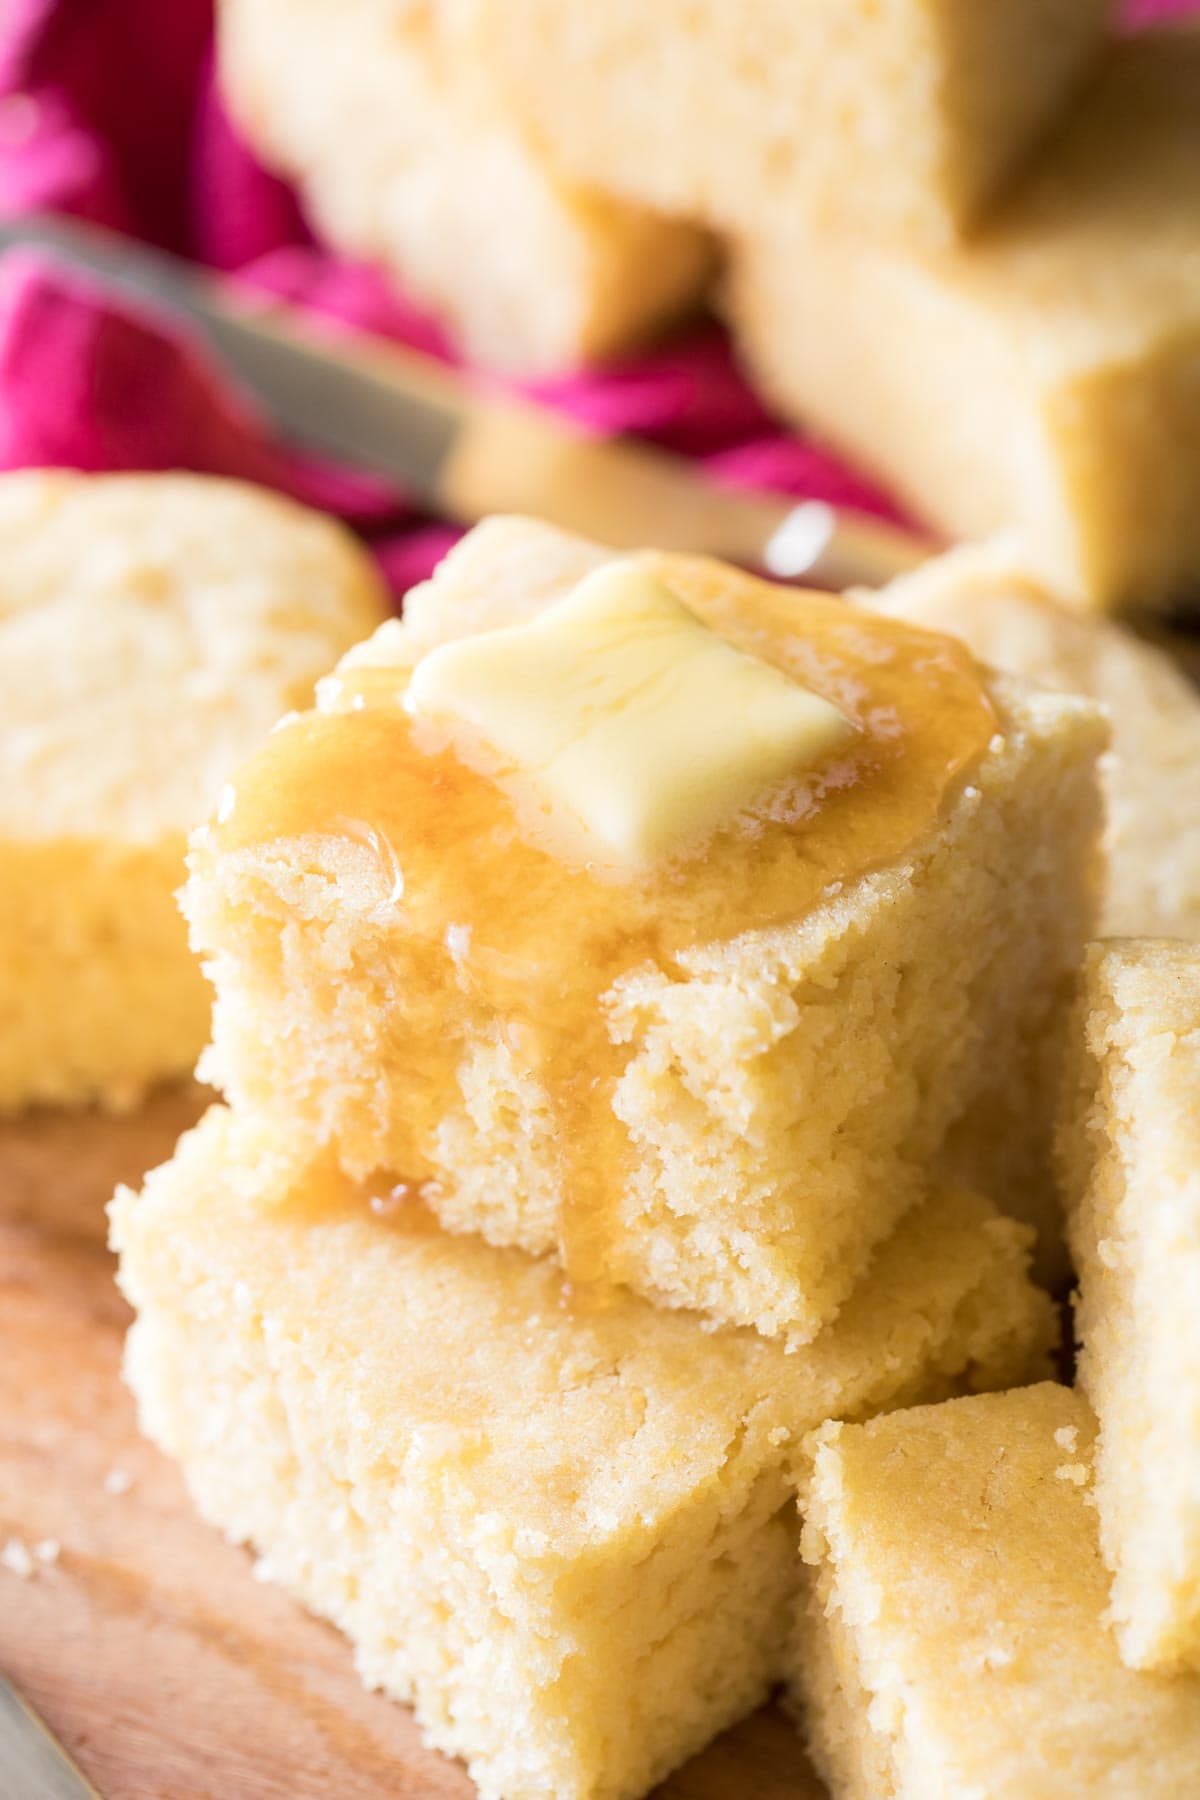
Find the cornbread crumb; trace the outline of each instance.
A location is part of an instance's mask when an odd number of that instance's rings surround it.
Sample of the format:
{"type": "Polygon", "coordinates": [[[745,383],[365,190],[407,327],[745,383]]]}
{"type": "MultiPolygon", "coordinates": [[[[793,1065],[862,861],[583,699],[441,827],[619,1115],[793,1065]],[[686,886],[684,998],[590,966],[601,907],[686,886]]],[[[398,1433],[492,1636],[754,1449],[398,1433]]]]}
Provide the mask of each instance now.
{"type": "Polygon", "coordinates": [[[11,1573],[23,1579],[29,1579],[36,1571],[36,1562],[27,1545],[17,1538],[9,1538],[0,1551],[0,1564],[11,1573]]]}
{"type": "Polygon", "coordinates": [[[0,1115],[35,1102],[132,1107],[156,1081],[190,1072],[208,1033],[209,1000],[176,906],[187,830],[205,814],[226,775],[267,732],[283,707],[306,702],[316,677],[387,613],[381,584],[366,556],[340,527],[277,497],[234,483],[188,476],[79,476],[58,471],[0,476],[0,1006],[0,1115]]]}
{"type": "Polygon", "coordinates": [[[521,119],[501,106],[481,70],[438,43],[427,8],[386,0],[224,0],[219,10],[219,50],[224,89],[249,140],[274,167],[297,179],[322,231],[340,250],[383,263],[417,301],[434,311],[473,360],[534,375],[627,350],[700,296],[713,262],[711,247],[699,231],[560,180],[521,119]]]}
{"type": "Polygon", "coordinates": [[[1070,613],[1031,573],[1015,542],[1006,539],[956,549],[862,601],[873,609],[961,637],[981,661],[1060,691],[1087,695],[1108,707],[1113,728],[1112,751],[1103,768],[1108,817],[1107,856],[1101,934],[1200,937],[1200,784],[1193,777],[1200,760],[1200,691],[1175,659],[1117,622],[1070,613]]]}
{"type": "Polygon", "coordinates": [[[331,1164],[300,1170],[292,1146],[215,1108],[137,1195],[122,1191],[112,1207],[122,1286],[137,1310],[126,1359],[144,1430],[181,1464],[202,1514],[259,1554],[261,1570],[349,1634],[365,1681],[413,1704],[432,1743],[465,1758],[485,1800],[631,1800],[763,1697],[778,1677],[799,1568],[790,1481],[803,1434],[825,1417],[1023,1379],[1044,1368],[1052,1311],[1024,1274],[1026,1231],[966,1194],[941,1195],[909,1216],[830,1331],[794,1355],[749,1331],[699,1331],[696,1319],[617,1294],[604,1305],[570,1299],[551,1261],[441,1233],[419,1206],[379,1221],[331,1164]]]}
{"type": "MultiPolygon", "coordinates": [[[[805,1342],[836,1312],[877,1245],[927,1184],[929,1162],[960,1118],[1004,1119],[1004,1130],[971,1129],[966,1184],[988,1192],[1015,1139],[1032,1167],[1048,1163],[1052,1115],[1042,1041],[1094,917],[1100,818],[1096,765],[1107,731],[1095,707],[996,677],[986,684],[1002,729],[965,786],[910,850],[771,928],[749,929],[730,915],[727,932],[668,957],[654,952],[600,993],[593,1013],[614,1061],[613,1085],[589,1089],[587,1123],[612,1130],[624,1172],[610,1195],[606,1273],[650,1298],[805,1342]]],[[[332,1144],[348,1169],[418,1178],[442,1225],[538,1253],[563,1252],[570,1221],[562,1144],[579,1130],[559,1119],[524,987],[513,997],[504,944],[446,966],[445,935],[468,863],[418,891],[406,877],[406,815],[389,820],[392,841],[364,817],[352,842],[311,824],[311,786],[356,737],[350,711],[321,726],[322,764],[302,779],[242,775],[253,822],[227,850],[203,832],[194,841],[184,905],[217,993],[213,1045],[202,1068],[240,1111],[261,1113],[311,1145],[332,1144]],[[413,1060],[429,1072],[446,1048],[457,1060],[423,1116],[412,1093],[413,1060]]],[[[344,679],[377,681],[387,694],[426,650],[457,636],[527,619],[607,559],[601,548],[525,520],[494,520],[472,532],[393,621],[341,665],[344,679]]],[[[1032,1181],[1012,1182],[1003,1199],[1040,1226],[1046,1258],[1061,1254],[1055,1195],[1032,1181]]],[[[550,931],[535,945],[538,982],[585,994],[593,969],[566,965],[550,931]]],[[[664,579],[704,581],[755,594],[750,579],[718,565],[659,558],[664,579]]],[[[383,806],[387,775],[372,785],[369,805],[383,806]]]]}
{"type": "Polygon", "coordinates": [[[1078,1438],[1078,1428],[1073,1426],[1066,1426],[1056,1429],[1054,1436],[1056,1444],[1069,1452],[1075,1452],[1078,1438]]]}
{"type": "Polygon", "coordinates": [[[1087,955],[1073,1035],[1074,1063],[1068,1088],[1060,1146],[1071,1238],[1079,1279],[1076,1327],[1080,1341],[1079,1380],[1099,1418],[1095,1488],[1102,1551],[1113,1574],[1112,1615],[1126,1661],[1145,1669],[1200,1668],[1200,1197],[1200,944],[1128,939],[1094,946],[1087,955]]]}
{"type": "Polygon", "coordinates": [[[1095,1514],[1076,1479],[1056,1479],[1055,1446],[1065,1430],[1090,1451],[1095,1425],[1081,1395],[1049,1383],[1014,1392],[969,1398],[892,1414],[863,1425],[826,1425],[809,1441],[811,1466],[802,1480],[803,1554],[810,1567],[793,1647],[790,1695],[820,1771],[837,1800],[931,1800],[932,1795],[1001,1800],[1186,1800],[1200,1791],[1200,1678],[1139,1673],[1125,1667],[1106,1623],[1107,1579],[1098,1551],[1095,1514]]]}

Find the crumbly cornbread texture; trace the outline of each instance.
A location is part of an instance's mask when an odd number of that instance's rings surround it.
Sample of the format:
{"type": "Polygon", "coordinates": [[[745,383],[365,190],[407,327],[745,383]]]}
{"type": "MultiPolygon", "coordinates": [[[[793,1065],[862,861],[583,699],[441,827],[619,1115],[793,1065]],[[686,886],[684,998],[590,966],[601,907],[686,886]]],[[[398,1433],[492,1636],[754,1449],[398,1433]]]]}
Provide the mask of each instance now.
{"type": "Polygon", "coordinates": [[[1086,964],[1075,1031],[1076,1059],[1061,1144],[1063,1176],[1070,1200],[1070,1234],[1080,1282],[1076,1328],[1082,1345],[1078,1377],[1099,1418],[1095,1489],[1104,1555],[1113,1572],[1112,1613],[1126,1660],[1138,1667],[1200,1666],[1200,947],[1166,941],[1125,941],[1092,947],[1086,964]]]}
{"type": "Polygon", "coordinates": [[[308,703],[315,679],[387,614],[386,597],[370,562],[339,527],[288,502],[233,483],[189,477],[93,477],[37,472],[0,479],[0,1113],[34,1102],[132,1104],[154,1081],[190,1071],[208,1034],[209,998],[173,897],[182,878],[186,831],[211,807],[223,781],[287,708],[308,703]]]}
{"type": "Polygon", "coordinates": [[[551,1262],[441,1233],[422,1208],[401,1203],[381,1218],[331,1165],[300,1174],[289,1147],[215,1108],[137,1195],[120,1193],[113,1208],[123,1287],[138,1311],[126,1359],[145,1429],[182,1466],[204,1516],[263,1554],[265,1571],[352,1637],[364,1679],[413,1704],[433,1744],[465,1759],[486,1800],[610,1800],[639,1794],[762,1698],[779,1673],[799,1567],[789,1477],[802,1434],[825,1418],[1023,1378],[1044,1363],[1050,1307],[1025,1276],[1025,1232],[970,1195],[947,1194],[910,1216],[838,1321],[814,1346],[794,1354],[748,1331],[706,1330],[696,1318],[619,1295],[599,1308],[571,1296],[551,1262]]]}
{"type": "Polygon", "coordinates": [[[941,254],[906,252],[861,235],[821,233],[796,216],[790,229],[750,236],[735,256],[729,305],[746,353],[769,396],[850,453],[952,537],[972,539],[1013,524],[1035,569],[1057,593],[1082,606],[1155,605],[1189,591],[1200,574],[1199,448],[1193,374],[1200,351],[1200,289],[1194,278],[1200,242],[1200,33],[1179,30],[1121,43],[1024,182],[970,242],[941,254]]]}
{"type": "MultiPolygon", "coordinates": [[[[605,1274],[656,1300],[805,1341],[838,1309],[877,1244],[927,1184],[929,1162],[962,1114],[978,1120],[960,1175],[987,1193],[997,1150],[1012,1164],[1013,1132],[1026,1159],[1012,1202],[1041,1227],[1051,1262],[1060,1232],[1048,1172],[1053,1107],[1044,1078],[1048,1024],[1081,952],[1094,906],[1099,804],[1095,764],[1106,730],[1090,702],[1035,692],[998,676],[990,686],[1002,730],[933,830],[893,864],[831,889],[792,925],[745,931],[732,916],[725,934],[657,962],[653,952],[598,997],[598,1029],[617,1063],[614,1088],[572,1090],[587,1122],[609,1121],[621,1170],[606,1205],[605,1274]]],[[[561,1139],[579,1134],[578,1111],[562,1121],[551,1099],[554,1071],[525,1046],[536,1022],[504,986],[504,954],[478,953],[454,935],[455,885],[473,880],[470,856],[459,849],[443,899],[407,888],[403,817],[386,844],[367,817],[342,836],[275,823],[309,781],[283,771],[251,786],[256,824],[228,850],[207,830],[196,835],[184,904],[217,992],[213,1044],[203,1068],[239,1109],[274,1118],[312,1143],[330,1143],[355,1174],[385,1168],[421,1181],[443,1225],[537,1252],[565,1251],[572,1208],[561,1139]],[[429,1074],[416,1050],[429,1034],[461,1050],[452,1081],[422,1122],[412,1082],[429,1074]],[[410,921],[419,900],[431,922],[417,934],[410,921]]],[[[608,554],[545,526],[505,519],[477,529],[346,668],[402,672],[432,643],[534,614],[608,554]]],[[[527,973],[544,995],[555,971],[556,939],[548,928],[527,973]]],[[[556,994],[586,993],[593,971],[563,964],[556,994]]]]}
{"type": "Polygon", "coordinates": [[[439,43],[425,9],[399,0],[223,0],[219,10],[220,59],[225,90],[250,141],[275,167],[296,178],[321,229],[339,249],[384,263],[413,297],[433,310],[475,360],[529,373],[544,372],[612,354],[633,344],[698,297],[710,270],[711,250],[699,231],[561,181],[520,122],[500,104],[482,72],[439,43]]]}
{"type": "Polygon", "coordinates": [[[1090,1491],[1094,1421],[1082,1396],[1048,1382],[1022,1391],[956,1400],[853,1426],[828,1425],[815,1435],[811,1476],[802,1486],[804,1556],[813,1566],[793,1648],[791,1695],[819,1768],[837,1800],[1100,1800],[1190,1800],[1200,1789],[1200,1679],[1137,1673],[1125,1667],[1105,1620],[1107,1588],[1090,1491]]]}
{"type": "Polygon", "coordinates": [[[661,0],[652,7],[625,0],[437,0],[440,19],[458,53],[487,67],[517,115],[528,121],[555,159],[577,179],[665,211],[741,230],[753,222],[770,231],[797,211],[873,233],[938,241],[956,235],[978,215],[1064,106],[1099,44],[1110,0],[848,0],[749,0],[735,7],[716,0],[661,0]]]}
{"type": "Polygon", "coordinates": [[[987,545],[960,547],[870,596],[859,596],[870,607],[962,638],[981,661],[1064,692],[1086,694],[1108,707],[1113,731],[1112,751],[1103,768],[1107,805],[1107,867],[1100,929],[1103,935],[1161,935],[1200,939],[1200,785],[1194,775],[1200,764],[1200,691],[1174,657],[1116,623],[1074,614],[1056,600],[1003,541],[987,545]]]}

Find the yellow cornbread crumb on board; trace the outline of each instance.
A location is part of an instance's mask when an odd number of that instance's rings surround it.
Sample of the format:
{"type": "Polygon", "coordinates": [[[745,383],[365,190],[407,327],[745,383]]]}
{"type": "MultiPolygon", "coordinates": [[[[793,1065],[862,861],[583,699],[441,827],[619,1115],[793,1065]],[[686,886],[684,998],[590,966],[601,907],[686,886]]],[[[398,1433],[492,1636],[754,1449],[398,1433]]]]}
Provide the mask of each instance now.
{"type": "Polygon", "coordinates": [[[1097,945],[1088,950],[1072,1032],[1073,1064],[1065,1098],[1060,1160],[1078,1278],[1079,1381],[1099,1419],[1094,1485],[1102,1550],[1113,1575],[1112,1615],[1125,1659],[1139,1668],[1200,1670],[1200,1289],[1200,944],[1130,938],[1097,945]]]}
{"type": "Polygon", "coordinates": [[[632,1800],[764,1697],[781,1670],[789,1608],[799,1575],[791,1478],[803,1435],[825,1418],[1031,1378],[1044,1368],[1053,1310],[1026,1277],[1024,1231],[969,1194],[941,1193],[907,1217],[833,1327],[794,1354],[748,1330],[704,1329],[696,1318],[617,1293],[602,1307],[570,1294],[552,1262],[443,1233],[415,1200],[380,1219],[330,1163],[304,1168],[292,1140],[216,1107],[136,1196],[124,1190],[112,1207],[121,1283],[137,1312],[125,1361],[144,1430],[181,1465],[204,1517],[258,1552],[262,1571],[349,1634],[365,1680],[414,1705],[431,1743],[465,1759],[486,1800],[632,1800]]]}
{"type": "Polygon", "coordinates": [[[1126,1668],[1107,1620],[1108,1586],[1088,1487],[1057,1462],[1064,1433],[1089,1454],[1096,1425],[1081,1394],[1048,1384],[896,1412],[862,1425],[827,1425],[809,1441],[810,1465],[800,1479],[806,1583],[791,1652],[790,1700],[818,1767],[838,1800],[915,1800],[968,1795],[1002,1800],[1188,1800],[1200,1790],[1200,1677],[1148,1674],[1126,1668]]]}
{"type": "Polygon", "coordinates": [[[442,722],[467,755],[478,738],[500,755],[500,772],[519,790],[530,782],[582,825],[585,843],[635,864],[677,849],[753,800],[772,782],[823,759],[855,733],[852,724],[835,707],[774,667],[732,646],[678,600],[644,560],[622,559],[585,576],[573,592],[526,623],[459,639],[434,648],[415,667],[405,695],[409,712],[442,722]]]}
{"type": "Polygon", "coordinates": [[[61,472],[26,472],[0,477],[0,1114],[34,1103],[134,1105],[153,1082],[190,1072],[208,1034],[209,996],[176,906],[187,832],[205,813],[224,779],[267,733],[283,708],[308,702],[316,676],[387,615],[383,586],[368,557],[339,525],[245,484],[191,476],[83,476],[61,472]]]}
{"type": "Polygon", "coordinates": [[[7,1539],[0,1551],[0,1564],[5,1570],[21,1579],[27,1579],[33,1576],[36,1571],[36,1563],[34,1555],[22,1540],[14,1537],[7,1539]]]}

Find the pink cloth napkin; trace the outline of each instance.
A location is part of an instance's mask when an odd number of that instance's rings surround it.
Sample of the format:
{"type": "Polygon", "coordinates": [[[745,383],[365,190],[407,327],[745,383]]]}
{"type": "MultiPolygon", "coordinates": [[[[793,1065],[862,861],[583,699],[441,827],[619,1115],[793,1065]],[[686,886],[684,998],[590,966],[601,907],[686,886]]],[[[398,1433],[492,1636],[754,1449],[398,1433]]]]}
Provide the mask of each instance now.
{"type": "MultiPolygon", "coordinates": [[[[8,0],[0,17],[0,217],[51,208],[136,233],[356,331],[370,332],[448,357],[437,327],[375,273],[332,256],[313,240],[293,193],[258,165],[227,118],[212,77],[210,0],[8,0]]],[[[255,408],[185,332],[107,298],[87,282],[26,251],[0,261],[0,468],[53,464],[90,470],[187,468],[265,483],[342,515],[367,536],[398,597],[431,569],[457,535],[375,480],[298,455],[275,443],[255,408]]],[[[773,421],[738,371],[723,333],[708,324],[627,363],[542,384],[528,391],[600,434],[629,432],[701,461],[717,481],[837,502],[896,517],[886,496],[834,457],[773,421]]],[[[1131,28],[1200,9],[1200,0],[1127,0],[1125,19],[1131,28]]]]}

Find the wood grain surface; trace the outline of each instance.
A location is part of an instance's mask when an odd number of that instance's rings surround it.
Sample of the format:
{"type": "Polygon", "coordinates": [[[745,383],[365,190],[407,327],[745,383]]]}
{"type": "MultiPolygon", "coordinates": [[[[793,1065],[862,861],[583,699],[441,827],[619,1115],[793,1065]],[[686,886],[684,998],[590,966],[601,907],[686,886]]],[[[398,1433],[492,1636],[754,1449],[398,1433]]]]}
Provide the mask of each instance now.
{"type": "MultiPolygon", "coordinates": [[[[113,1284],[103,1207],[117,1179],[133,1181],[163,1156],[204,1103],[199,1089],[165,1092],[135,1119],[44,1115],[0,1128],[0,1546],[51,1547],[26,1576],[0,1564],[0,1667],[25,1693],[108,1800],[468,1800],[474,1790],[461,1767],[426,1749],[408,1711],[362,1689],[343,1639],[252,1576],[251,1562],[192,1516],[177,1471],[137,1436],[132,1404],[118,1376],[127,1311],[113,1284]]],[[[659,1790],[666,1800],[819,1800],[821,1792],[785,1719],[770,1708],[729,1733],[659,1790]]]]}

